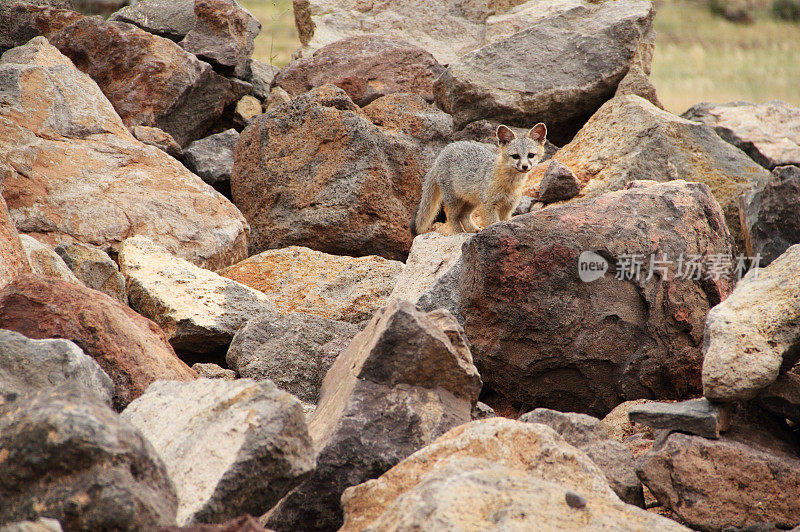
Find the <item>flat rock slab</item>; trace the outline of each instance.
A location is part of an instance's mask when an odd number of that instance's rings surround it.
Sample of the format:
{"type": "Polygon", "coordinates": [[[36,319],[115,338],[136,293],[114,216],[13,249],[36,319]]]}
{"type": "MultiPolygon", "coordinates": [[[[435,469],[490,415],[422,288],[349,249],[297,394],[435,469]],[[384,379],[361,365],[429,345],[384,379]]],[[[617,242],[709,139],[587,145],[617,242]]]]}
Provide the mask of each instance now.
{"type": "Polygon", "coordinates": [[[119,255],[120,271],[126,279],[131,307],[141,314],[157,323],[164,331],[176,351],[184,353],[208,353],[227,348],[236,331],[252,316],[264,310],[273,310],[274,306],[267,295],[208,270],[195,266],[187,261],[176,257],[144,237],[134,237],[123,241],[119,255]]]}
{"type": "Polygon", "coordinates": [[[631,421],[643,424],[655,429],[661,429],[698,435],[709,438],[719,438],[721,432],[725,431],[730,427],[731,417],[731,405],[710,403],[705,397],[688,401],[664,403],[654,401],[631,407],[628,411],[628,415],[631,421]]]}
{"type": "Polygon", "coordinates": [[[122,418],[129,422],[146,436],[164,460],[169,474],[175,484],[178,499],[177,522],[182,525],[221,522],[243,514],[260,515],[276,503],[285,493],[308,475],[314,469],[314,453],[300,402],[290,394],[279,391],[271,382],[257,383],[249,379],[240,379],[232,382],[219,379],[200,379],[190,383],[160,381],[150,386],[145,394],[130,404],[122,414],[122,418]]]}
{"type": "Polygon", "coordinates": [[[776,380],[782,367],[787,370],[797,362],[800,334],[796,325],[800,319],[800,304],[794,287],[800,272],[800,245],[794,245],[767,267],[751,271],[741,279],[729,297],[710,311],[706,320],[702,375],[704,396],[712,401],[731,402],[751,399],[776,380]]]}
{"type": "Polygon", "coordinates": [[[109,16],[108,21],[117,21],[130,23],[150,33],[176,41],[182,40],[192,29],[195,23],[194,0],[141,0],[132,5],[126,6],[109,16]]]}

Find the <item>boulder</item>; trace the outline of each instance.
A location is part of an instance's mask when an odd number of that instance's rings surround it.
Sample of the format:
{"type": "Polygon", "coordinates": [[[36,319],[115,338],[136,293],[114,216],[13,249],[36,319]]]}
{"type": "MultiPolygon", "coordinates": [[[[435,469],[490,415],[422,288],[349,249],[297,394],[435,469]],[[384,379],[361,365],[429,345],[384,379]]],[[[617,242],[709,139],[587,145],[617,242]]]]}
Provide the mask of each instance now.
{"type": "Polygon", "coordinates": [[[125,304],[128,302],[124,276],[120,272],[117,263],[112,260],[107,253],[96,247],[79,242],[59,244],[54,251],[61,257],[69,268],[82,283],[88,287],[106,294],[125,304]]]}
{"type": "Polygon", "coordinates": [[[289,490],[305,478],[314,467],[314,453],[300,402],[289,394],[279,391],[271,382],[257,383],[246,378],[231,382],[218,379],[200,379],[189,383],[159,381],[150,386],[146,393],[130,404],[121,416],[146,436],[164,460],[169,474],[175,484],[178,499],[177,522],[182,525],[221,522],[246,513],[259,515],[271,507],[289,490]]]}
{"type": "Polygon", "coordinates": [[[751,399],[776,380],[780,371],[789,369],[797,362],[800,354],[800,332],[796,325],[800,319],[800,303],[793,286],[800,273],[800,245],[794,245],[765,268],[752,270],[739,281],[731,295],[708,313],[704,335],[704,354],[702,371],[703,395],[711,401],[728,402],[751,399]]]}
{"type": "Polygon", "coordinates": [[[692,434],[714,439],[720,437],[720,433],[729,429],[731,420],[731,410],[730,405],[710,403],[705,397],[681,402],[653,402],[631,407],[628,412],[629,420],[657,429],[676,431],[692,434]]]}
{"type": "Polygon", "coordinates": [[[756,400],[756,402],[761,408],[782,419],[788,419],[795,423],[800,423],[800,368],[796,367],[793,370],[779,375],[775,382],[760,392],[756,400]]]}
{"type": "Polygon", "coordinates": [[[251,94],[264,103],[269,98],[271,85],[275,75],[281,70],[277,67],[252,58],[250,61],[250,74],[245,78],[252,86],[251,94]]]}
{"type": "Polygon", "coordinates": [[[40,518],[35,521],[21,521],[10,523],[0,526],[0,532],[62,532],[63,530],[60,524],[57,520],[48,518],[40,518]]]}
{"type": "MultiPolygon", "coordinates": [[[[721,140],[709,127],[678,117],[660,109],[638,96],[628,95],[610,100],[593,115],[571,142],[557,152],[553,158],[569,167],[582,184],[582,189],[574,201],[585,201],[610,191],[620,190],[633,180],[652,180],[661,182],[679,179],[708,184],[724,212],[728,227],[736,239],[739,249],[744,249],[739,219],[739,195],[757,183],[767,180],[768,172],[756,164],[737,149],[721,140]]],[[[547,166],[539,164],[530,174],[526,193],[533,196],[547,166]]]]}
{"type": "Polygon", "coordinates": [[[356,325],[300,312],[293,312],[283,315],[270,311],[264,311],[249,320],[236,333],[227,352],[226,363],[240,377],[250,378],[257,381],[270,380],[281,389],[294,395],[304,402],[316,404],[323,378],[339,354],[345,350],[353,337],[361,329],[356,325]]]}
{"type": "MultiPolygon", "coordinates": [[[[614,492],[622,501],[644,508],[642,485],[636,474],[633,455],[625,445],[611,439],[603,428],[599,419],[584,414],[560,412],[543,408],[538,408],[521,416],[518,420],[528,423],[540,423],[553,429],[571,445],[584,452],[592,462],[600,468],[614,492]]],[[[558,477],[546,479],[556,481],[558,477]]]]}
{"type": "Polygon", "coordinates": [[[747,253],[751,258],[760,255],[762,265],[768,265],[791,246],[800,242],[800,211],[797,207],[800,202],[800,166],[783,166],[774,169],[768,179],[740,196],[740,218],[747,253]]]}
{"type": "Polygon", "coordinates": [[[264,516],[266,526],[280,530],[328,530],[338,528],[342,523],[342,512],[339,499],[344,489],[380,475],[400,461],[454,427],[469,421],[481,387],[480,377],[472,363],[467,341],[455,319],[445,311],[424,314],[407,302],[391,302],[374,316],[365,329],[354,338],[347,350],[338,357],[324,379],[318,405],[309,422],[309,429],[317,455],[317,468],[308,479],[293,490],[264,516]]]}
{"type": "Polygon", "coordinates": [[[183,151],[180,145],[174,140],[170,134],[158,128],[149,126],[137,125],[132,128],[133,135],[142,143],[156,147],[175,158],[181,158],[183,151]]]}
{"type": "Polygon", "coordinates": [[[30,236],[24,234],[19,236],[29,264],[31,268],[31,272],[35,274],[51,277],[78,284],[82,283],[73,273],[64,261],[53,249],[30,236]]]}
{"type": "Polygon", "coordinates": [[[99,397],[102,402],[111,405],[115,386],[109,377],[92,358],[88,356],[73,342],[61,339],[32,340],[14,331],[0,329],[0,394],[21,394],[41,390],[48,390],[64,383],[69,383],[99,397]]]}
{"type": "Polygon", "coordinates": [[[196,379],[195,373],[178,358],[157,325],[109,296],[83,286],[49,278],[27,275],[22,275],[0,292],[0,328],[16,331],[32,339],[63,338],[74,342],[110,376],[115,385],[113,402],[116,409],[121,410],[132,400],[142,394],[149,385],[157,379],[186,381],[196,379]]]}
{"type": "Polygon", "coordinates": [[[592,114],[612,96],[632,64],[639,63],[648,73],[654,38],[652,27],[654,9],[649,0],[624,0],[598,4],[588,9],[565,9],[535,22],[521,31],[471,52],[452,62],[434,85],[435,99],[442,109],[453,115],[456,130],[475,120],[488,119],[525,128],[540,121],[547,124],[549,138],[557,144],[567,143],[592,114]]]}
{"type": "Polygon", "coordinates": [[[153,35],[127,23],[109,22],[99,17],[85,17],[53,33],[45,34],[51,43],[74,62],[76,67],[91,76],[111,102],[127,127],[142,125],[158,127],[168,133],[182,146],[200,137],[221,115],[226,106],[236,101],[235,89],[230,81],[214,72],[211,66],[167,39],[153,35]]]}
{"type": "Polygon", "coordinates": [[[356,35],[329,44],[316,51],[312,56],[292,61],[275,76],[274,84],[283,88],[293,97],[319,86],[329,83],[342,88],[358,106],[363,107],[379,97],[392,93],[406,93],[417,94],[429,102],[433,101],[433,81],[445,70],[432,55],[423,49],[397,38],[379,35],[356,35]]]}
{"type": "Polygon", "coordinates": [[[797,504],[797,494],[800,489],[800,462],[796,447],[783,444],[758,430],[733,426],[730,432],[715,440],[674,432],[658,443],[637,461],[638,474],[644,483],[656,496],[663,505],[675,512],[682,521],[695,529],[716,531],[735,527],[739,529],[764,523],[770,523],[783,529],[800,525],[800,508],[797,504]]]}
{"type": "Polygon", "coordinates": [[[194,363],[191,367],[198,375],[199,378],[214,379],[221,379],[227,381],[232,381],[236,380],[236,372],[232,370],[223,368],[217,364],[211,363],[194,363]]]}
{"type": "MultiPolygon", "coordinates": [[[[0,290],[17,276],[23,273],[30,273],[31,269],[28,259],[15,226],[11,219],[4,199],[0,195],[0,290]]],[[[2,185],[3,173],[3,162],[1,158],[0,161],[0,180],[0,185],[2,185]]]]}
{"type": "Polygon", "coordinates": [[[568,200],[580,193],[581,183],[567,166],[557,160],[552,160],[545,172],[539,185],[538,194],[538,200],[546,204],[555,202],[568,200]]]}
{"type": "Polygon", "coordinates": [[[608,487],[604,475],[584,453],[569,444],[551,428],[541,424],[531,424],[500,418],[493,418],[456,427],[432,443],[407,458],[378,478],[346,490],[342,498],[345,520],[342,531],[401,529],[452,530],[562,530],[603,528],[603,522],[616,527],[637,529],[637,524],[644,529],[682,529],[679,525],[621,502],[608,487]],[[588,502],[589,511],[570,517],[565,495],[573,490],[580,492],[588,502]],[[425,513],[438,516],[423,525],[422,517],[425,513]],[[586,519],[597,519],[595,523],[588,525],[586,519]],[[431,492],[432,485],[439,485],[431,492]]]}
{"type": "Polygon", "coordinates": [[[172,527],[162,527],[157,529],[157,532],[275,532],[263,527],[255,517],[248,515],[244,515],[220,524],[195,524],[182,527],[178,526],[172,527]]]}
{"type": "Polygon", "coordinates": [[[125,6],[108,17],[108,21],[116,21],[130,23],[148,32],[177,42],[181,40],[191,31],[195,24],[194,0],[141,0],[131,5],[125,6]]]}
{"type": "Polygon", "coordinates": [[[620,82],[614,95],[616,97],[627,95],[636,95],[648,101],[660,109],[665,109],[657,95],[656,88],[640,64],[635,63],[629,68],[628,72],[620,82]]]}
{"type": "Polygon", "coordinates": [[[692,107],[680,116],[691,120],[701,122],[712,127],[721,138],[742,150],[760,165],[770,170],[778,166],[791,165],[800,165],[800,109],[778,100],[757,104],[741,101],[722,104],[703,102],[692,107]]]}
{"type": "Polygon", "coordinates": [[[26,45],[6,52],[0,60],[0,97],[5,103],[0,109],[0,167],[5,175],[2,193],[17,229],[53,246],[63,242],[81,241],[110,250],[130,235],[145,234],[174,253],[195,263],[214,268],[224,267],[245,257],[247,245],[247,225],[241,214],[231,203],[172,158],[156,148],[142,144],[131,135],[95,82],[81,72],[41,36],[26,45]],[[25,94],[37,94],[37,98],[28,98],[25,94]]]}
{"type": "Polygon", "coordinates": [[[297,246],[291,246],[286,248],[266,251],[227,268],[217,271],[221,275],[267,294],[280,313],[302,312],[334,320],[359,323],[370,318],[376,310],[384,306],[403,268],[403,263],[376,256],[356,257],[332,255],[297,246]]]}
{"type": "Polygon", "coordinates": [[[45,517],[57,519],[66,530],[139,530],[174,524],[177,504],[175,489],[162,461],[146,438],[94,395],[69,385],[60,386],[25,395],[0,397],[0,494],[0,524],[26,519],[45,517]]]}
{"type": "Polygon", "coordinates": [[[591,201],[548,208],[493,225],[474,236],[464,245],[459,306],[478,366],[488,387],[522,408],[542,407],[602,416],[623,401],[642,398],[672,399],[696,397],[701,392],[702,334],[708,310],[731,293],[734,281],[722,271],[711,270],[716,263],[691,260],[691,256],[731,258],[733,243],[721,210],[705,184],[676,181],[668,183],[639,183],[637,188],[606,194],[591,201]]]}
{"type": "Polygon", "coordinates": [[[244,130],[236,147],[234,168],[231,178],[232,197],[252,226],[250,254],[273,248],[300,245],[335,254],[359,256],[374,254],[393,259],[404,259],[412,243],[408,223],[416,207],[424,174],[438,152],[449,141],[449,117],[418,99],[417,106],[400,108],[380,99],[371,104],[375,113],[384,105],[383,113],[393,118],[387,127],[375,126],[341,89],[325,84],[257,118],[244,130]]]}
{"type": "Polygon", "coordinates": [[[237,103],[235,107],[234,118],[235,125],[243,128],[255,117],[263,113],[262,106],[260,101],[252,95],[244,95],[237,103]]]}
{"type": "Polygon", "coordinates": [[[194,24],[192,28],[181,42],[180,46],[200,59],[211,64],[223,74],[243,78],[249,74],[250,58],[254,49],[254,40],[261,30],[261,24],[252,14],[235,0],[194,0],[194,24]]]}
{"type": "Polygon", "coordinates": [[[188,169],[199,176],[207,183],[213,186],[219,186],[225,182],[229,183],[234,164],[234,149],[239,138],[239,133],[234,129],[230,129],[193,142],[187,146],[183,153],[183,162],[188,169]]]}
{"type": "Polygon", "coordinates": [[[629,411],[632,407],[649,403],[652,400],[642,399],[637,400],[627,401],[618,405],[601,420],[601,425],[606,432],[613,440],[624,443],[632,436],[643,434],[649,439],[654,439],[653,431],[650,427],[631,421],[628,414],[629,411]]]}
{"type": "Polygon", "coordinates": [[[160,326],[177,352],[182,353],[212,353],[226,350],[237,330],[252,316],[264,310],[272,310],[274,306],[267,295],[174,256],[144,237],[133,237],[123,241],[119,255],[120,270],[125,278],[131,307],[160,326]]]}
{"type": "Polygon", "coordinates": [[[82,18],[82,15],[74,11],[71,7],[51,5],[45,0],[41,0],[33,2],[12,0],[0,3],[0,54],[12,48],[22,46],[37,36],[50,34],[82,18]]]}

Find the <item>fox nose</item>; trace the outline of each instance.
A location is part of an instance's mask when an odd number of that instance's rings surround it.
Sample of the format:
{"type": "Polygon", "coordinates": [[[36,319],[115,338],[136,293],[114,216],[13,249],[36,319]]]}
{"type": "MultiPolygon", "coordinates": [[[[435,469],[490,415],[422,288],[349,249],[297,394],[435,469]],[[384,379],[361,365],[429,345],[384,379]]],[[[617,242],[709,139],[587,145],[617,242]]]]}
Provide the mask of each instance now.
{"type": "Polygon", "coordinates": [[[529,166],[524,164],[522,166],[521,164],[521,169],[525,171],[527,171],[529,168],[529,166]]]}

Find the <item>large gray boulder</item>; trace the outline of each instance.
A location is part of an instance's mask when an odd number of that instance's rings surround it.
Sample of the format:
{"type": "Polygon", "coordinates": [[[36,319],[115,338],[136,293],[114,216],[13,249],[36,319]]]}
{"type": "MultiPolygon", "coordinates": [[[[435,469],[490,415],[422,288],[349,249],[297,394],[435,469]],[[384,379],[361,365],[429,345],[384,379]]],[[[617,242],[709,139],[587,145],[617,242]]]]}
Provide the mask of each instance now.
{"type": "Polygon", "coordinates": [[[163,462],[147,439],[131,425],[124,421],[99,398],[69,384],[24,395],[0,397],[0,497],[0,524],[46,517],[57,519],[66,530],[139,530],[174,525],[177,505],[175,490],[163,462]]]}
{"type": "Polygon", "coordinates": [[[13,331],[0,329],[0,394],[21,394],[51,388],[68,382],[90,393],[96,394],[105,403],[111,407],[114,385],[109,377],[92,358],[86,355],[81,348],[69,340],[55,339],[33,340],[13,331]]]}
{"type": "Polygon", "coordinates": [[[301,404],[296,398],[279,390],[270,382],[257,383],[249,379],[240,379],[232,382],[219,379],[201,379],[188,383],[159,381],[150,386],[145,394],[130,404],[122,413],[122,417],[140,430],[150,441],[164,460],[169,474],[175,484],[178,499],[177,522],[181,525],[221,522],[246,513],[259,515],[271,507],[290,489],[307,476],[314,467],[314,455],[301,404]]]}
{"type": "Polygon", "coordinates": [[[437,104],[453,116],[456,130],[475,120],[488,119],[525,127],[540,121],[547,124],[549,138],[558,145],[567,142],[599,107],[614,95],[616,88],[635,61],[648,73],[654,37],[652,26],[654,10],[649,0],[623,0],[601,3],[586,9],[562,11],[537,21],[521,31],[463,56],[452,62],[434,85],[437,104]]]}
{"type": "Polygon", "coordinates": [[[188,145],[184,151],[182,160],[188,169],[199,176],[207,183],[216,187],[229,186],[230,177],[234,164],[234,149],[239,138],[239,133],[233,128],[195,141],[188,145]]]}
{"type": "Polygon", "coordinates": [[[347,350],[338,357],[324,379],[318,405],[308,424],[317,454],[317,467],[310,477],[281,500],[265,517],[266,525],[277,530],[332,530],[343,524],[340,497],[345,488],[378,476],[418,449],[430,443],[449,429],[469,421],[481,387],[480,378],[473,364],[463,331],[454,318],[445,310],[424,314],[408,302],[391,302],[374,316],[365,329],[354,338],[347,350]]]}
{"type": "Polygon", "coordinates": [[[177,42],[183,39],[192,29],[195,23],[194,0],[140,0],[133,4],[124,7],[108,17],[108,21],[117,21],[130,23],[148,32],[177,42]]]}

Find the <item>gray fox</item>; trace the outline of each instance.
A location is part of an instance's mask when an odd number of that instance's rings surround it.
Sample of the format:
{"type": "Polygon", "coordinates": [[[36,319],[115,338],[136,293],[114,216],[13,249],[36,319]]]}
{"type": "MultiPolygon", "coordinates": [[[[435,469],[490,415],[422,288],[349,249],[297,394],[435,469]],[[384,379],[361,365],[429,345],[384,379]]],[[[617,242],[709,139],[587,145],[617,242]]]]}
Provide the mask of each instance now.
{"type": "Polygon", "coordinates": [[[452,233],[476,232],[477,228],[471,220],[471,215],[479,205],[483,205],[487,226],[501,220],[508,220],[519,202],[527,174],[541,159],[544,153],[544,144],[547,130],[544,124],[538,123],[521,138],[517,138],[514,132],[503,124],[498,127],[496,133],[499,143],[496,153],[483,143],[471,141],[460,141],[449,144],[440,152],[423,181],[421,199],[414,217],[411,222],[411,233],[415,235],[429,231],[443,202],[448,226],[452,233]]]}

